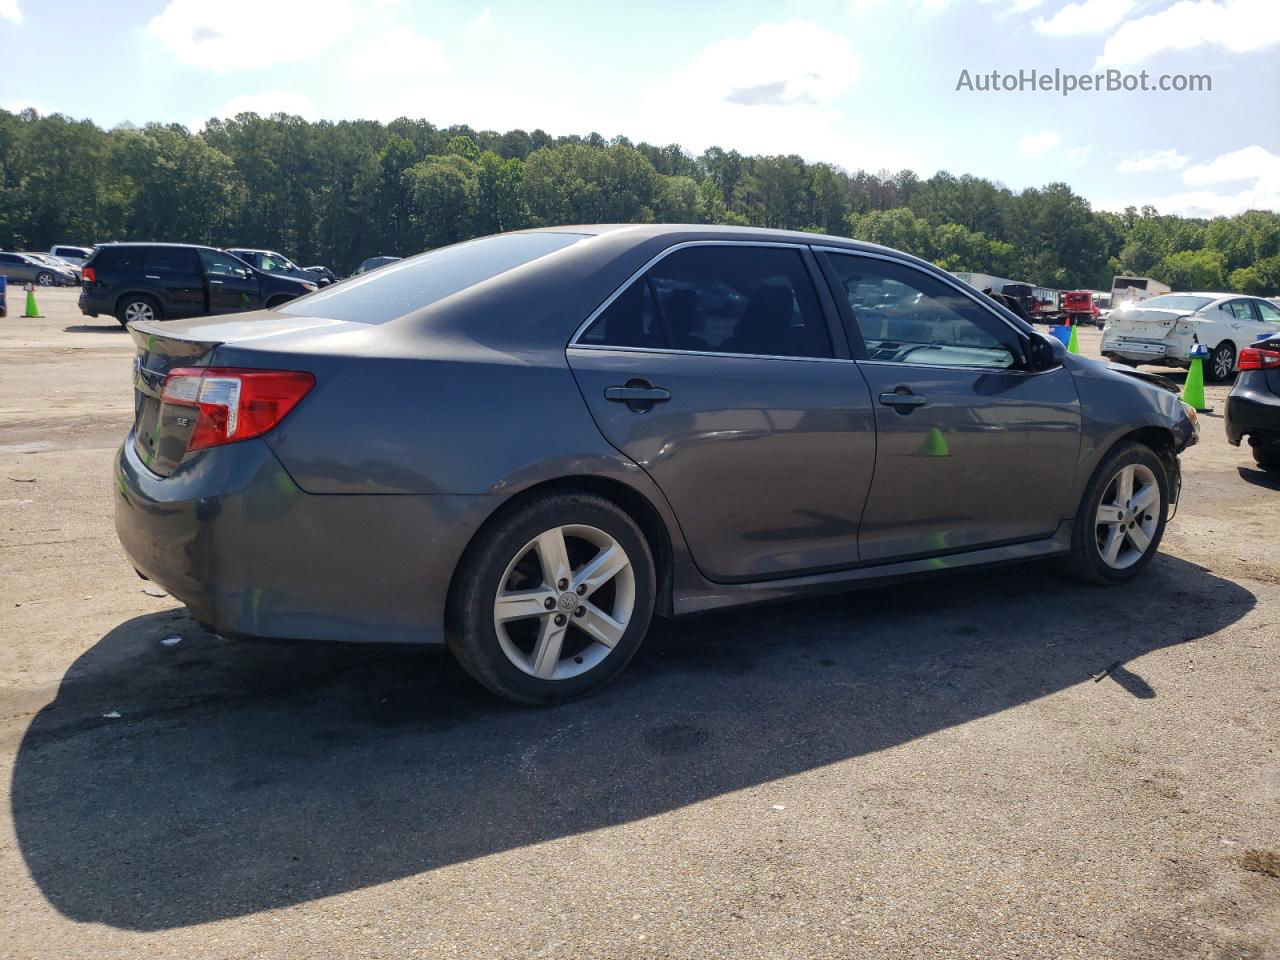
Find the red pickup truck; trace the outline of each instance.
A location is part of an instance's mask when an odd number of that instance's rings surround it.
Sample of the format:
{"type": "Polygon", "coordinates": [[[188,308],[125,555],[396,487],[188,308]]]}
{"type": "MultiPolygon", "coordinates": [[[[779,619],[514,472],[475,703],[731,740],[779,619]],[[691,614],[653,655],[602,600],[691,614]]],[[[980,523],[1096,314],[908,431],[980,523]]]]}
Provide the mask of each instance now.
{"type": "Polygon", "coordinates": [[[1088,290],[1065,291],[1062,295],[1062,311],[1065,321],[1069,325],[1089,324],[1096,325],[1100,311],[1094,302],[1092,292],[1088,290]]]}

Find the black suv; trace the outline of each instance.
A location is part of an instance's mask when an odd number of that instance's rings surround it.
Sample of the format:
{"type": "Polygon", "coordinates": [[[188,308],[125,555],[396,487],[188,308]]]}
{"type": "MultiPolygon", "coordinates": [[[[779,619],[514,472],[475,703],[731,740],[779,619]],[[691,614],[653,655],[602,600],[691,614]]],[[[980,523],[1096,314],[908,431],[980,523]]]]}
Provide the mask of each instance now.
{"type": "Polygon", "coordinates": [[[119,243],[99,245],[84,265],[82,291],[78,302],[82,313],[94,317],[104,314],[115,316],[123,326],[135,320],[170,319],[271,308],[318,288],[315,283],[264,273],[220,249],[193,245],[158,243],[119,243]]]}

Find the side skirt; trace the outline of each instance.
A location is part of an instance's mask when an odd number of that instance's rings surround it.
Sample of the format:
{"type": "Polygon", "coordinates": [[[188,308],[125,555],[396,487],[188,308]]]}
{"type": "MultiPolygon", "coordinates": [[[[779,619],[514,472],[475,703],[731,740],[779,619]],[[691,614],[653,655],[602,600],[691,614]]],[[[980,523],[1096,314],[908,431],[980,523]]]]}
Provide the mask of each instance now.
{"type": "Polygon", "coordinates": [[[935,574],[1044,558],[1069,552],[1072,521],[1063,521],[1052,536],[1039,540],[806,576],[751,583],[717,584],[705,579],[688,563],[676,572],[672,601],[676,616],[742,605],[774,601],[810,595],[871,587],[894,581],[925,577],[935,574]]]}

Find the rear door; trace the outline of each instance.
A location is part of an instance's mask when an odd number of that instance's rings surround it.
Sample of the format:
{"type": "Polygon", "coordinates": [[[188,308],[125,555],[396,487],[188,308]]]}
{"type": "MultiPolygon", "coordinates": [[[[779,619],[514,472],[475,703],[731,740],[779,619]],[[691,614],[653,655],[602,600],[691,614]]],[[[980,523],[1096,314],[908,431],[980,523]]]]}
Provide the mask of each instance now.
{"type": "Polygon", "coordinates": [[[1065,368],[1033,372],[1024,368],[1022,333],[963,289],[899,259],[830,250],[823,253],[854,351],[864,350],[866,358],[857,361],[873,398],[878,440],[875,473],[861,523],[860,554],[865,562],[882,562],[941,554],[1050,536],[1071,507],[1068,501],[1080,444],[1080,410],[1073,378],[1065,368]]]}
{"type": "Polygon", "coordinates": [[[194,250],[187,247],[156,246],[147,248],[142,272],[146,288],[156,293],[162,300],[164,315],[168,319],[203,315],[207,312],[204,281],[194,250]]]}
{"type": "Polygon", "coordinates": [[[723,243],[677,245],[596,312],[568,349],[568,359],[594,419],[607,439],[649,473],[672,505],[698,568],[713,581],[728,582],[764,579],[851,565],[858,561],[858,529],[875,457],[874,415],[866,385],[847,354],[828,292],[815,281],[816,262],[804,245],[723,243]]]}
{"type": "Polygon", "coordinates": [[[204,248],[200,248],[199,257],[203,266],[208,286],[209,312],[213,314],[229,313],[255,309],[261,306],[261,296],[257,274],[241,260],[221,251],[204,248]]]}

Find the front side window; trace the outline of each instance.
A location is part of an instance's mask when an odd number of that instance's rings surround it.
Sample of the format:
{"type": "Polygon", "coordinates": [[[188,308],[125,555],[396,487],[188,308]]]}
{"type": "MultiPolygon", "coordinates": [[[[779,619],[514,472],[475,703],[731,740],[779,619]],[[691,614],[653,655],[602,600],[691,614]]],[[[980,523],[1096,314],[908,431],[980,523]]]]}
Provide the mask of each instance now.
{"type": "Polygon", "coordinates": [[[201,249],[199,255],[206,273],[214,278],[229,277],[244,279],[250,277],[250,270],[243,262],[229,255],[216,251],[201,249]]]}
{"type": "Polygon", "coordinates": [[[955,288],[908,265],[868,257],[832,253],[828,255],[871,360],[917,364],[1006,368],[1015,365],[1015,354],[1007,342],[1014,334],[998,319],[955,288]]]}

